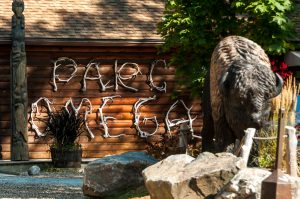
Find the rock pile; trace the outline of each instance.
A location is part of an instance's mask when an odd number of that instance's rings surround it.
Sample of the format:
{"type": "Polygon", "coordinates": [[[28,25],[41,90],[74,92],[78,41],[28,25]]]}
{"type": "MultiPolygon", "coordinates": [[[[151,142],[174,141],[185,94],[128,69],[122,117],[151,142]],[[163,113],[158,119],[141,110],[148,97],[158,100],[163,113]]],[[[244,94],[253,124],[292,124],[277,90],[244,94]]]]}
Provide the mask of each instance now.
{"type": "Polygon", "coordinates": [[[271,172],[264,169],[256,168],[246,168],[241,170],[240,170],[228,184],[224,186],[217,196],[216,199],[241,199],[245,198],[254,199],[260,199],[261,193],[261,184],[263,180],[271,174],[271,172]]]}

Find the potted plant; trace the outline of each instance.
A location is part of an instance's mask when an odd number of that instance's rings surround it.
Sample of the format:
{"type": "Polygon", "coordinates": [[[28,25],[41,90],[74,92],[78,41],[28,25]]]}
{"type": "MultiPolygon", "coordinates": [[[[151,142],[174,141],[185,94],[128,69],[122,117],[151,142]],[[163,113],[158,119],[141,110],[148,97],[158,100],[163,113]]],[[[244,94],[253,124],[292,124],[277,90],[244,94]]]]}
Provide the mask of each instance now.
{"type": "Polygon", "coordinates": [[[50,147],[51,156],[54,167],[66,168],[68,167],[77,168],[81,167],[81,163],[82,153],[81,145],[79,145],[77,141],[79,136],[86,131],[85,125],[85,120],[81,117],[76,114],[72,111],[69,112],[64,109],[55,113],[51,113],[46,123],[46,130],[47,136],[53,138],[53,143],[50,147]]]}

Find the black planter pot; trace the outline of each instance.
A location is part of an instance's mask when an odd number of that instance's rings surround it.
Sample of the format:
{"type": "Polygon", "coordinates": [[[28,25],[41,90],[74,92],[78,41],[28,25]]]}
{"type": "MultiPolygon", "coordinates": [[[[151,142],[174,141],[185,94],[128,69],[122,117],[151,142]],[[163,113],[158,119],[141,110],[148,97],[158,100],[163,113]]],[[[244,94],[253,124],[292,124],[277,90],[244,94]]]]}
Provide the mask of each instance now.
{"type": "Polygon", "coordinates": [[[73,150],[68,149],[50,148],[51,155],[52,159],[53,166],[57,168],[80,168],[81,166],[82,154],[82,150],[81,148],[77,149],[71,149],[73,150]]]}

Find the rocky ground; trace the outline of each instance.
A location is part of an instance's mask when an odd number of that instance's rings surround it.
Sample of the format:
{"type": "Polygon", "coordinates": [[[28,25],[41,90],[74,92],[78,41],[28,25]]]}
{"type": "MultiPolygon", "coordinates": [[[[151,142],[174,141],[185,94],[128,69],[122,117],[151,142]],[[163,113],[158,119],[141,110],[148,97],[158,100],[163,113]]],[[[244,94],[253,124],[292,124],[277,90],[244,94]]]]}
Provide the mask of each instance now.
{"type": "Polygon", "coordinates": [[[57,178],[47,175],[34,177],[28,176],[16,176],[12,175],[0,174],[0,198],[57,198],[66,199],[70,198],[74,199],[85,198],[82,193],[81,186],[82,186],[82,182],[81,178],[57,178]]]}

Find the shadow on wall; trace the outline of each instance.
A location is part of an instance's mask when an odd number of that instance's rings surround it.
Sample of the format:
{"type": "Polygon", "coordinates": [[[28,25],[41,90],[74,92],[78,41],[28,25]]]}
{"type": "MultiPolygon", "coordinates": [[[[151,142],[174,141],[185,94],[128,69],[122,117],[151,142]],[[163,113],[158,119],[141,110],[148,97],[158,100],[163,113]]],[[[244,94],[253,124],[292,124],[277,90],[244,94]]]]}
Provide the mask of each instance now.
{"type": "MultiPolygon", "coordinates": [[[[6,36],[10,37],[11,33],[10,35],[11,29],[11,20],[9,19],[3,18],[2,20],[1,18],[0,30],[0,34],[1,38],[3,38],[2,35],[8,35],[6,36]]],[[[9,39],[9,38],[5,38],[8,39],[9,39]]]]}

